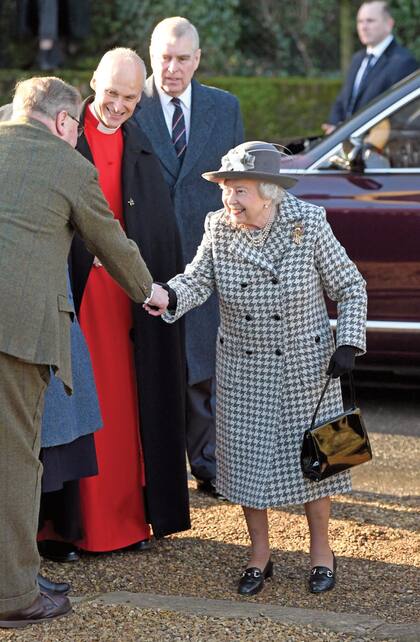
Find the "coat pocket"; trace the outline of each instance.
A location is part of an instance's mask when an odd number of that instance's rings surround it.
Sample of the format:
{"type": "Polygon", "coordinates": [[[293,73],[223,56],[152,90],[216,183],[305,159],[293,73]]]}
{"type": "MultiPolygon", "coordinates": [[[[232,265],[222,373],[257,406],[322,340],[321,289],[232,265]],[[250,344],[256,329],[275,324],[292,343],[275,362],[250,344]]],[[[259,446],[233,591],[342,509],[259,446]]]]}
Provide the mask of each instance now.
{"type": "Polygon", "coordinates": [[[229,390],[236,387],[238,375],[238,360],[240,355],[235,347],[235,343],[230,339],[219,334],[217,338],[216,357],[216,381],[218,388],[229,390]]]}
{"type": "Polygon", "coordinates": [[[295,337],[295,348],[297,357],[300,381],[306,386],[313,387],[319,387],[325,378],[330,358],[335,348],[332,332],[330,328],[299,335],[295,337]]]}
{"type": "Polygon", "coordinates": [[[73,306],[69,300],[68,299],[67,295],[59,294],[57,296],[57,302],[59,311],[69,313],[71,317],[72,322],[73,321],[75,316],[75,310],[73,306]]]}

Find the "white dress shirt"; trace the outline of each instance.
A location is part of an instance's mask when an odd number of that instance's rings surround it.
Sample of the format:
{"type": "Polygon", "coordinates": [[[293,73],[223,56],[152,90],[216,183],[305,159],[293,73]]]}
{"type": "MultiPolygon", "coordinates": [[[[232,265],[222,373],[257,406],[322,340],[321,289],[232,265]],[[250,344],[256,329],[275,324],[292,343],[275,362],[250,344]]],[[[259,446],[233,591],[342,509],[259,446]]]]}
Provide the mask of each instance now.
{"type": "MultiPolygon", "coordinates": [[[[172,102],[172,97],[165,92],[160,87],[156,87],[160,100],[166,124],[171,138],[172,138],[172,122],[175,106],[172,102]]],[[[192,93],[191,82],[184,92],[178,97],[181,103],[181,107],[183,112],[186,130],[186,139],[188,144],[190,130],[191,116],[191,103],[192,93]]]]}
{"type": "Polygon", "coordinates": [[[370,63],[370,67],[373,67],[376,63],[385,50],[393,40],[393,36],[394,35],[390,34],[382,41],[374,47],[367,47],[365,56],[363,59],[355,78],[353,89],[353,94],[357,94],[359,86],[368,63],[367,56],[371,54],[373,58],[370,63]]]}

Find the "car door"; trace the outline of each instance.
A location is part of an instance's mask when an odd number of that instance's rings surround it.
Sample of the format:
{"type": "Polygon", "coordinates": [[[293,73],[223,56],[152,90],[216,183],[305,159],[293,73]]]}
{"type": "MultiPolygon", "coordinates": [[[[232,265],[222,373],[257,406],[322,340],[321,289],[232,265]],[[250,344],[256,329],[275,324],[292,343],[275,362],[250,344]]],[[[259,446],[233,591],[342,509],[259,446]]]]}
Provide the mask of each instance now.
{"type": "Polygon", "coordinates": [[[363,274],[367,282],[369,300],[368,309],[368,361],[381,367],[384,363],[403,366],[406,359],[411,361],[406,365],[420,365],[420,88],[385,111],[376,115],[352,133],[353,151],[358,144],[363,162],[358,169],[348,162],[349,152],[344,141],[315,163],[301,179],[293,190],[296,196],[325,207],[335,233],[363,274]]]}

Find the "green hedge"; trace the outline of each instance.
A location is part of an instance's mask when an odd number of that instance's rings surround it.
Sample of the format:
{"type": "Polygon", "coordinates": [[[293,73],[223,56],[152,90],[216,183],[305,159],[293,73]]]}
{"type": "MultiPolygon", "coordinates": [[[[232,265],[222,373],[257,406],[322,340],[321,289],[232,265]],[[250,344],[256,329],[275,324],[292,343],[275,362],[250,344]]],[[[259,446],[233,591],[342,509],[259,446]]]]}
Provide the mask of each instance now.
{"type": "MultiPolygon", "coordinates": [[[[200,77],[201,82],[230,91],[237,96],[240,102],[246,130],[246,138],[250,140],[268,140],[274,142],[285,141],[303,136],[321,134],[320,124],[326,120],[331,105],[340,87],[340,81],[327,79],[282,78],[252,77],[200,77]]],[[[10,101],[13,87],[17,79],[31,76],[29,72],[2,70],[0,74],[0,102],[3,104],[10,101]]],[[[84,97],[90,93],[89,83],[91,76],[90,72],[82,71],[62,70],[59,76],[79,88],[84,97]]]]}

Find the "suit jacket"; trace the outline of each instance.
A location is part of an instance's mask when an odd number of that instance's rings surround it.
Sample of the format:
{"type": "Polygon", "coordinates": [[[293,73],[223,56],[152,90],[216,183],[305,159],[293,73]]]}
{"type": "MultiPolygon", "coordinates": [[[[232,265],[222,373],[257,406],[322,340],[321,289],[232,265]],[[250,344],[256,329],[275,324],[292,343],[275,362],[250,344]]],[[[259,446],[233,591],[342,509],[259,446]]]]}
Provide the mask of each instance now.
{"type": "MultiPolygon", "coordinates": [[[[148,80],[134,119],[150,141],[160,162],[164,178],[170,189],[182,245],[184,266],[191,261],[202,238],[205,217],[208,211],[218,209],[221,205],[220,187],[205,180],[200,176],[204,172],[217,169],[221,166],[221,158],[230,149],[243,142],[243,127],[238,100],[230,93],[192,81],[192,98],[190,131],[187,149],[180,167],[164,117],[159,97],[152,76],[148,80]]],[[[188,380],[191,385],[214,376],[215,344],[219,316],[216,297],[214,296],[199,309],[188,314],[186,318],[186,349],[188,369],[188,380]]]]}
{"type": "Polygon", "coordinates": [[[1,303],[0,322],[0,351],[28,362],[51,365],[68,389],[72,386],[70,351],[70,324],[74,309],[68,300],[66,278],[68,252],[76,228],[85,242],[132,298],[140,302],[150,294],[151,276],[134,242],[128,240],[110,211],[97,183],[97,173],[93,166],[79,155],[69,144],[52,134],[47,127],[38,121],[24,117],[20,120],[0,124],[0,143],[2,151],[0,158],[0,296],[1,303]]]}
{"type": "MultiPolygon", "coordinates": [[[[41,435],[41,444],[42,448],[57,446],[70,443],[82,436],[90,434],[98,430],[102,425],[102,421],[89,351],[84,337],[76,316],[75,317],[70,330],[71,348],[71,360],[73,384],[73,392],[71,396],[66,395],[62,383],[55,376],[51,376],[45,395],[41,435]]],[[[68,277],[68,300],[73,306],[73,298],[68,277]]]]}
{"type": "MultiPolygon", "coordinates": [[[[190,524],[185,449],[185,370],[184,331],[182,322],[171,327],[147,314],[139,305],[133,305],[133,327],[131,333],[137,379],[141,439],[144,458],[146,482],[145,492],[147,519],[152,525],[155,537],[159,537],[190,528],[190,524]]],[[[148,140],[133,121],[127,121],[122,127],[124,142],[122,165],[123,215],[127,236],[137,244],[155,280],[165,282],[175,273],[183,268],[179,237],[168,187],[163,179],[159,163],[148,140]]],[[[88,251],[80,238],[76,234],[71,251],[71,273],[75,305],[78,312],[93,261],[93,255],[88,251]]],[[[81,135],[77,147],[79,152],[93,164],[93,158],[86,137],[81,135]]],[[[81,117],[83,123],[84,113],[90,98],[85,101],[81,117]]]]}
{"type": "MultiPolygon", "coordinates": [[[[356,111],[397,82],[417,69],[418,65],[416,61],[408,50],[398,44],[394,38],[365,77],[359,89],[352,113],[356,111]]],[[[362,61],[366,54],[366,49],[357,52],[353,57],[343,87],[336,100],[331,110],[328,122],[335,125],[339,124],[349,116],[353,87],[356,76],[362,61]]]]}
{"type": "MultiPolygon", "coordinates": [[[[325,380],[325,372],[334,349],[334,342],[323,293],[338,302],[337,345],[353,345],[364,352],[367,301],[365,282],[333,234],[326,218],[324,209],[286,194],[263,250],[251,246],[243,231],[234,228],[226,222],[224,210],[208,214],[204,237],[196,256],[185,272],[168,282],[177,293],[176,315],[165,314],[164,321],[173,322],[194,306],[200,305],[216,289],[219,295],[221,320],[217,345],[217,413],[216,417],[217,451],[217,489],[232,502],[260,509],[290,503],[301,503],[350,489],[347,474],[316,484],[303,478],[299,458],[304,427],[309,425],[325,380]],[[294,241],[296,225],[303,231],[298,244],[294,241]]],[[[319,420],[336,415],[342,410],[340,382],[336,379],[329,388],[320,410],[319,420]]]]}

